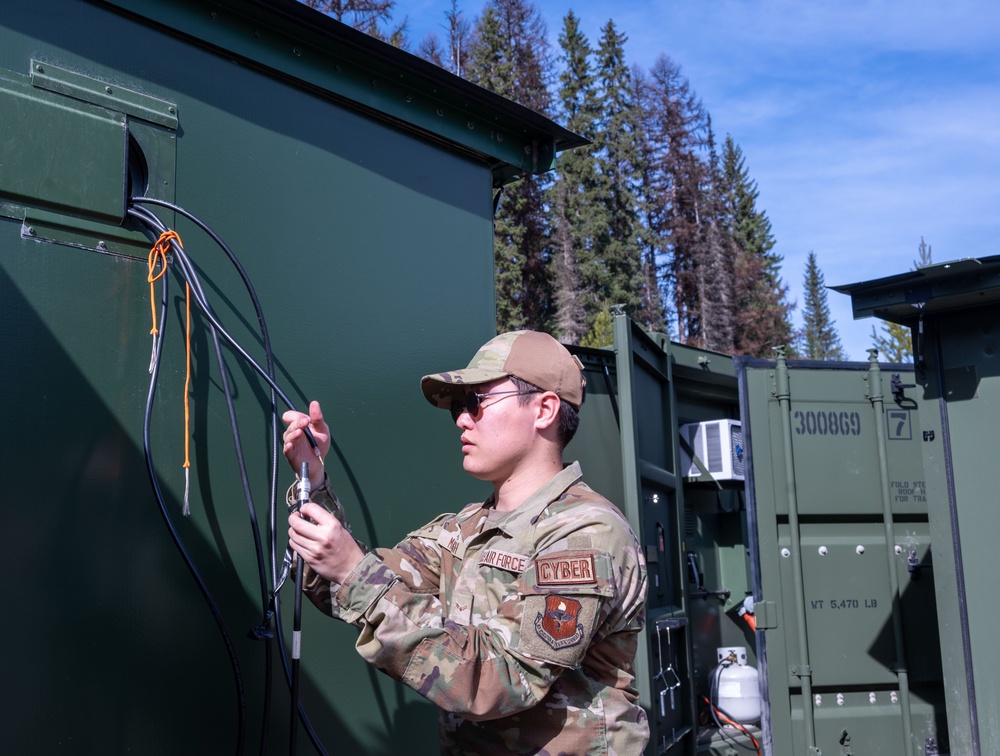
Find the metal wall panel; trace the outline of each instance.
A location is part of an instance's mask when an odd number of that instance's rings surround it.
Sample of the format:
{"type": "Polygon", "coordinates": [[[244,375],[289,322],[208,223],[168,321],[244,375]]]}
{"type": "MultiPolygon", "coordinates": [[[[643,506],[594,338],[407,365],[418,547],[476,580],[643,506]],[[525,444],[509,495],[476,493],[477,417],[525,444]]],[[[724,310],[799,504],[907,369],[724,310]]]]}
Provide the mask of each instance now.
{"type": "Polygon", "coordinates": [[[912,371],[895,367],[882,370],[878,364],[789,363],[781,358],[774,362],[737,359],[752,479],[749,506],[755,526],[750,535],[757,564],[755,599],[771,617],[758,637],[758,652],[770,702],[765,727],[769,753],[865,752],[909,755],[923,753],[928,741],[938,746],[946,742],[925,481],[923,473],[919,402],[912,371]]]}
{"type": "MultiPolygon", "coordinates": [[[[299,405],[320,398],[336,438],[328,470],[354,521],[356,535],[371,544],[390,545],[443,510],[454,510],[487,492],[462,473],[455,429],[448,415],[427,405],[417,388],[420,375],[462,364],[494,332],[492,225],[493,164],[357,111],[306,82],[234,60],[215,45],[184,37],[101,3],[54,0],[10,6],[0,19],[0,68],[27,76],[32,59],[177,105],[179,124],[168,154],[147,153],[151,175],[162,167],[174,199],[208,223],[238,255],[260,296],[275,349],[279,382],[299,405]]],[[[145,253],[97,244],[122,229],[97,223],[72,208],[51,223],[66,236],[29,235],[24,218],[0,217],[0,405],[9,421],[0,443],[0,468],[7,482],[0,548],[11,616],[0,632],[8,657],[0,748],[9,753],[215,754],[236,751],[236,684],[216,625],[170,540],[151,494],[143,460],[142,423],[150,356],[150,299],[145,253]]],[[[183,297],[174,277],[151,440],[171,516],[218,603],[241,667],[247,710],[246,750],[287,751],[289,696],[275,661],[271,712],[264,713],[265,667],[263,645],[246,637],[262,620],[255,554],[214,353],[204,319],[194,318],[193,340],[191,517],[183,518],[183,297]]],[[[353,650],[356,631],[305,607],[302,699],[329,753],[437,753],[435,708],[365,665],[353,650]]],[[[240,280],[224,256],[193,224],[170,216],[202,277],[218,317],[256,358],[263,361],[256,319],[240,280]]],[[[268,395],[261,381],[227,348],[225,354],[261,532],[267,529],[268,395]]],[[[93,146],[86,130],[69,131],[71,153],[85,157],[93,146]]],[[[173,140],[171,129],[136,117],[146,131],[173,140]]],[[[20,199],[26,218],[52,212],[20,199]]],[[[198,23],[214,24],[206,6],[198,23]]],[[[117,113],[110,101],[94,107],[117,113]]],[[[311,749],[300,731],[300,752],[311,749]]]]}

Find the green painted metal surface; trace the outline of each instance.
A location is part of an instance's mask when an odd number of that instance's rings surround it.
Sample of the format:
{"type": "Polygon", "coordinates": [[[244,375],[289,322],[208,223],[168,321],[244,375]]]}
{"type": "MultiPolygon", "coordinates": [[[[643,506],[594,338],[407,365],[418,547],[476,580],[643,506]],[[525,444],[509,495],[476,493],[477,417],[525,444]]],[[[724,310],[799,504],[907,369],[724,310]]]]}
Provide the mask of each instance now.
{"type": "Polygon", "coordinates": [[[727,595],[742,598],[750,591],[739,485],[688,483],[679,475],[678,424],[738,414],[736,384],[731,358],[669,343],[664,336],[645,332],[623,315],[614,320],[614,343],[606,349],[575,349],[585,365],[588,387],[579,433],[566,454],[581,461],[588,482],[618,504],[629,518],[646,555],[649,578],[647,621],[636,666],[640,698],[650,717],[651,737],[647,754],[692,754],[711,748],[699,741],[698,712],[719,645],[747,644],[747,635],[726,616],[726,600],[720,587],[728,585],[727,595]],[[703,573],[701,586],[689,579],[688,551],[695,555],[703,573]]]}
{"type": "MultiPolygon", "coordinates": [[[[237,254],[259,294],[275,350],[278,381],[299,405],[320,399],[336,438],[328,469],[361,539],[387,546],[434,516],[487,493],[461,472],[456,432],[448,417],[421,399],[419,376],[460,364],[494,332],[492,218],[493,187],[509,168],[498,155],[411,123],[376,91],[362,104],[326,87],[319,58],[363,62],[365,49],[338,48],[326,24],[312,28],[256,5],[252,14],[266,34],[241,40],[239,55],[226,50],[226,39],[241,28],[214,24],[213,12],[244,13],[244,3],[171,3],[179,31],[142,18],[165,4],[56,1],[13,5],[0,17],[0,67],[6,84],[70,120],[32,116],[22,131],[12,130],[10,95],[1,98],[0,249],[0,404],[10,422],[0,444],[0,468],[7,479],[0,558],[11,580],[1,640],[8,653],[1,747],[6,753],[223,753],[236,751],[238,711],[233,674],[212,617],[169,538],[150,491],[142,451],[142,417],[149,378],[150,312],[146,251],[132,222],[121,225],[121,196],[139,192],[174,200],[209,224],[237,254]],[[290,74],[268,63],[254,64],[274,51],[272,31],[309,42],[308,65],[290,74]],[[67,162],[39,175],[17,149],[26,143],[36,152],[55,137],[66,141],[67,162]],[[71,126],[82,112],[108,124],[115,139],[71,126]],[[156,102],[176,107],[176,124],[165,122],[156,102]],[[114,151],[115,192],[103,155],[114,151]],[[29,81],[36,62],[55,74],[29,81]],[[31,193],[9,189],[18,181],[33,184],[31,193]]],[[[263,618],[248,511],[237,471],[221,380],[204,318],[193,318],[191,517],[180,516],[183,489],[184,301],[174,275],[152,426],[152,447],[172,519],[220,608],[242,671],[247,716],[246,751],[287,752],[289,697],[275,660],[271,712],[264,712],[265,646],[246,636],[263,618]]],[[[303,629],[303,703],[330,754],[436,753],[436,711],[421,698],[368,668],[353,651],[355,631],[306,607],[303,629]]],[[[259,362],[264,360],[256,318],[241,281],[223,254],[191,222],[161,213],[180,233],[220,320],[259,362]]],[[[266,533],[270,452],[267,390],[230,348],[224,349],[259,526],[266,533]]],[[[492,99],[497,129],[534,129],[554,145],[567,132],[492,99]]],[[[432,77],[412,82],[414,96],[434,97],[432,77]]],[[[300,731],[299,752],[313,750],[300,731]]],[[[290,601],[285,601],[285,629],[290,630],[290,601]]]]}
{"type": "Polygon", "coordinates": [[[988,598],[996,550],[992,537],[1000,525],[992,474],[993,422],[998,403],[997,334],[1000,327],[1000,310],[997,305],[1000,258],[993,256],[942,263],[890,277],[839,287],[851,297],[856,316],[875,315],[911,326],[914,338],[917,382],[921,391],[921,428],[929,514],[929,526],[940,631],[943,674],[952,752],[985,755],[1000,750],[1000,684],[993,673],[1000,662],[993,638],[997,614],[988,598]]]}
{"type": "Polygon", "coordinates": [[[774,362],[737,359],[745,434],[750,452],[752,548],[756,565],[755,600],[774,606],[765,631],[758,634],[758,655],[767,686],[766,740],[773,753],[866,752],[885,754],[922,754],[929,741],[942,747],[947,741],[934,592],[937,560],[931,558],[928,495],[922,456],[921,409],[912,371],[898,366],[885,372],[876,364],[789,363],[780,357],[774,362]]]}

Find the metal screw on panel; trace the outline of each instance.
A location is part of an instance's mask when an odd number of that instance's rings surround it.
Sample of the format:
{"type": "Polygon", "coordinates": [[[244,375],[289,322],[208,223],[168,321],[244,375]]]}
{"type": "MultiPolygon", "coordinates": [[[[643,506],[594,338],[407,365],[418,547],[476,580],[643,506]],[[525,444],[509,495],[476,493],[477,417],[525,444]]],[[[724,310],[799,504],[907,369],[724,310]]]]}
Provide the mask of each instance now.
{"type": "Polygon", "coordinates": [[[817,708],[822,706],[822,695],[817,693],[814,697],[814,704],[817,708]]]}
{"type": "Polygon", "coordinates": [[[898,702],[898,695],[897,691],[891,691],[890,694],[890,701],[894,704],[898,702]]]}
{"type": "Polygon", "coordinates": [[[43,66],[40,64],[36,64],[35,68],[36,72],[43,72],[43,66]]]}
{"type": "Polygon", "coordinates": [[[838,693],[837,696],[837,705],[839,706],[843,706],[844,704],[844,696],[842,693],[838,693]]]}
{"type": "Polygon", "coordinates": [[[404,97],[405,102],[409,103],[412,102],[412,95],[408,94],[407,93],[404,97]]]}
{"type": "Polygon", "coordinates": [[[97,242],[97,248],[102,250],[106,249],[106,245],[107,246],[105,241],[102,240],[97,242]]]}
{"type": "Polygon", "coordinates": [[[29,226],[26,230],[28,235],[33,237],[36,233],[36,232],[34,228],[29,226]]]}
{"type": "Polygon", "coordinates": [[[859,555],[863,555],[865,552],[865,547],[862,545],[858,545],[856,548],[856,553],[859,555]]]}
{"type": "Polygon", "coordinates": [[[498,133],[496,137],[498,142],[502,142],[504,140],[504,136],[502,133],[498,133]]]}
{"type": "Polygon", "coordinates": [[[444,116],[444,112],[442,108],[438,108],[436,111],[436,112],[439,117],[443,117],[444,116]]]}
{"type": "Polygon", "coordinates": [[[818,550],[819,555],[822,556],[826,556],[828,553],[828,548],[825,546],[820,546],[818,550]]]}
{"type": "Polygon", "coordinates": [[[172,106],[170,107],[168,107],[168,111],[170,114],[174,114],[176,112],[174,107],[172,106]]]}
{"type": "Polygon", "coordinates": [[[787,559],[790,555],[790,550],[787,548],[782,548],[781,552],[780,552],[782,557],[787,559]]]}
{"type": "Polygon", "coordinates": [[[876,703],[876,695],[874,692],[870,692],[869,695],[869,701],[872,705],[876,703]]]}
{"type": "Polygon", "coordinates": [[[467,126],[469,130],[474,130],[475,126],[474,122],[470,120],[470,121],[467,122],[467,126]]]}
{"type": "Polygon", "coordinates": [[[902,547],[900,545],[896,545],[894,549],[895,554],[897,555],[901,555],[903,551],[902,547]]]}
{"type": "Polygon", "coordinates": [[[292,51],[294,55],[299,56],[301,56],[301,50],[297,47],[293,47],[292,51]]]}
{"type": "Polygon", "coordinates": [[[111,87],[106,85],[105,90],[107,94],[112,94],[113,92],[111,87]]]}

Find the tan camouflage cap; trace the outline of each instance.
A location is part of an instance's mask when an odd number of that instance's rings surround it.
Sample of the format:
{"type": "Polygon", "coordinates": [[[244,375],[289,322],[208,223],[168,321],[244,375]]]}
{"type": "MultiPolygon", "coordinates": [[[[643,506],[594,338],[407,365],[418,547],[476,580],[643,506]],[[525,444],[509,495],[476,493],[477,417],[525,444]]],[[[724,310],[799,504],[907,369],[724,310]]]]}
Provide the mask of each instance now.
{"type": "Polygon", "coordinates": [[[544,390],[553,392],[577,410],[583,402],[586,382],[582,363],[561,344],[548,334],[532,331],[515,331],[498,335],[481,347],[466,368],[424,376],[421,380],[421,390],[430,403],[442,409],[449,409],[454,398],[464,393],[462,386],[480,384],[512,376],[532,384],[544,390]]]}

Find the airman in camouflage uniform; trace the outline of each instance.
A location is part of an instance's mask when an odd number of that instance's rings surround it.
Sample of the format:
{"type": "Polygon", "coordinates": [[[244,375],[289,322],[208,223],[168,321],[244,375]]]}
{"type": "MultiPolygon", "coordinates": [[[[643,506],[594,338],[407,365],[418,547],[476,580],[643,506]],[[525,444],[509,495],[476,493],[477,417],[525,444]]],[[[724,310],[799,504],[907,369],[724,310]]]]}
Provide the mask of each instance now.
{"type": "MultiPolygon", "coordinates": [[[[583,400],[582,365],[547,335],[523,331],[498,336],[480,350],[466,369],[424,377],[421,387],[431,404],[451,410],[462,433],[464,465],[469,473],[495,483],[492,497],[441,517],[408,535],[397,547],[369,552],[351,539],[343,509],[322,478],[302,513],[317,522],[290,517],[290,542],[308,563],[307,596],[326,613],[360,627],[357,650],[366,660],[439,706],[442,753],[620,754],[641,754],[649,736],[645,713],[638,703],[633,669],[646,592],[645,565],[633,532],[618,509],[582,482],[579,464],[561,465],[561,450],[575,430],[576,412],[583,400]]],[[[286,455],[294,467],[308,452],[300,430],[310,424],[323,446],[330,436],[316,404],[308,416],[287,412],[286,455]]]]}

